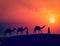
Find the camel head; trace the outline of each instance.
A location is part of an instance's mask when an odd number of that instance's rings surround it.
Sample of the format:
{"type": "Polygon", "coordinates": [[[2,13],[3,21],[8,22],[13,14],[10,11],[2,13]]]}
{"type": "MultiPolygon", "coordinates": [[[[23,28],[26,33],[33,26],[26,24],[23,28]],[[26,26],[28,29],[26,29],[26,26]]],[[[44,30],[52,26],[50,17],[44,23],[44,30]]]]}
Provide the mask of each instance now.
{"type": "Polygon", "coordinates": [[[41,29],[45,28],[46,25],[45,25],[41,27],[41,29]]]}

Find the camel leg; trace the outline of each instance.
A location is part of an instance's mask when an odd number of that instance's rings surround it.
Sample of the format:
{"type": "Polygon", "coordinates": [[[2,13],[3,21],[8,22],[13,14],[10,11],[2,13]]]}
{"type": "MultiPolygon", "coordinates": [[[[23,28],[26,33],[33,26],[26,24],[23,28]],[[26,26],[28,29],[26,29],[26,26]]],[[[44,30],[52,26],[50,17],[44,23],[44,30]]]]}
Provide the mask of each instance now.
{"type": "Polygon", "coordinates": [[[18,31],[17,34],[18,36],[18,31]]]}
{"type": "Polygon", "coordinates": [[[11,34],[13,33],[9,33],[9,36],[13,35],[11,34]]]}
{"type": "Polygon", "coordinates": [[[41,33],[42,35],[42,30],[41,33]]]}
{"type": "Polygon", "coordinates": [[[27,36],[28,34],[28,29],[26,32],[27,36]]]}
{"type": "Polygon", "coordinates": [[[40,34],[40,30],[38,30],[38,34],[40,34]]]}
{"type": "Polygon", "coordinates": [[[33,31],[33,34],[37,33],[35,32],[37,31],[33,31]]]}
{"type": "Polygon", "coordinates": [[[33,33],[34,35],[34,30],[33,33]]]}
{"type": "Polygon", "coordinates": [[[17,36],[19,33],[19,31],[17,31],[17,36]]]}
{"type": "Polygon", "coordinates": [[[21,35],[23,35],[23,32],[21,32],[21,35]]]}

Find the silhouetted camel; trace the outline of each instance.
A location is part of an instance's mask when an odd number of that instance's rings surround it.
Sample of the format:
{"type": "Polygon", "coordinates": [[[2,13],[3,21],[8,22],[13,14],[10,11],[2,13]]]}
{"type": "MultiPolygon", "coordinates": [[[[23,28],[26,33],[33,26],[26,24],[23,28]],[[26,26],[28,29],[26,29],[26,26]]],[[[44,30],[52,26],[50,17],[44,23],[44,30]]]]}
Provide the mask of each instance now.
{"type": "Polygon", "coordinates": [[[34,31],[33,33],[37,31],[36,30],[40,31],[42,34],[42,32],[41,28],[42,29],[46,26],[39,27],[41,26],[35,26],[34,31]]]}
{"type": "Polygon", "coordinates": [[[16,30],[16,29],[15,27],[12,31],[9,27],[9,29],[6,29],[6,31],[4,33],[5,36],[7,33],[11,34],[12,32],[16,30]]]}
{"type": "Polygon", "coordinates": [[[26,27],[24,28],[20,27],[19,29],[18,27],[17,34],[20,32],[23,33],[23,31],[26,31],[26,34],[28,34],[28,28],[26,27]]]}

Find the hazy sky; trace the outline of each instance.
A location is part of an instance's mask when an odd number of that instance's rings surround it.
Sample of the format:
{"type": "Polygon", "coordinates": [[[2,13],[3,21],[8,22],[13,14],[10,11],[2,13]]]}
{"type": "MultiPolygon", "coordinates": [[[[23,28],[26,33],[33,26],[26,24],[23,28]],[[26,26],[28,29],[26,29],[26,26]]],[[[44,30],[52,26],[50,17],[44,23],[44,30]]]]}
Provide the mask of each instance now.
{"type": "MultiPolygon", "coordinates": [[[[8,23],[8,22],[15,22],[16,23],[24,22],[25,23],[25,22],[28,24],[28,23],[31,23],[32,25],[35,24],[35,25],[47,25],[47,27],[49,26],[51,26],[52,29],[56,30],[56,31],[51,31],[56,33],[60,33],[59,29],[60,30],[60,28],[59,28],[60,26],[59,25],[60,22],[59,19],[60,19],[60,0],[0,0],[0,22],[7,22],[8,23]],[[50,24],[49,19],[53,16],[53,18],[55,18],[56,19],[56,22],[54,24],[50,24]],[[58,31],[57,31],[58,30],[58,31]]],[[[47,29],[47,28],[46,28],[47,29]]]]}

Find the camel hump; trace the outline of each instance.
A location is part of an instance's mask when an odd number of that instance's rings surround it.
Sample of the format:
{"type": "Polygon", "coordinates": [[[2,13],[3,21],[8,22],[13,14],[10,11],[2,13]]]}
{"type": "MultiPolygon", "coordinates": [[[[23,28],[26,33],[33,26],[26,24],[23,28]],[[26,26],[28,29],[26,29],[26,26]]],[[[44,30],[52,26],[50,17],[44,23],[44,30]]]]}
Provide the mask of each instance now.
{"type": "Polygon", "coordinates": [[[40,30],[40,26],[35,26],[34,31],[39,30],[40,30]]]}
{"type": "Polygon", "coordinates": [[[21,27],[17,29],[19,30],[17,31],[22,31],[24,29],[21,27]]]}
{"type": "Polygon", "coordinates": [[[40,28],[40,26],[35,26],[35,28],[40,28]]]}

